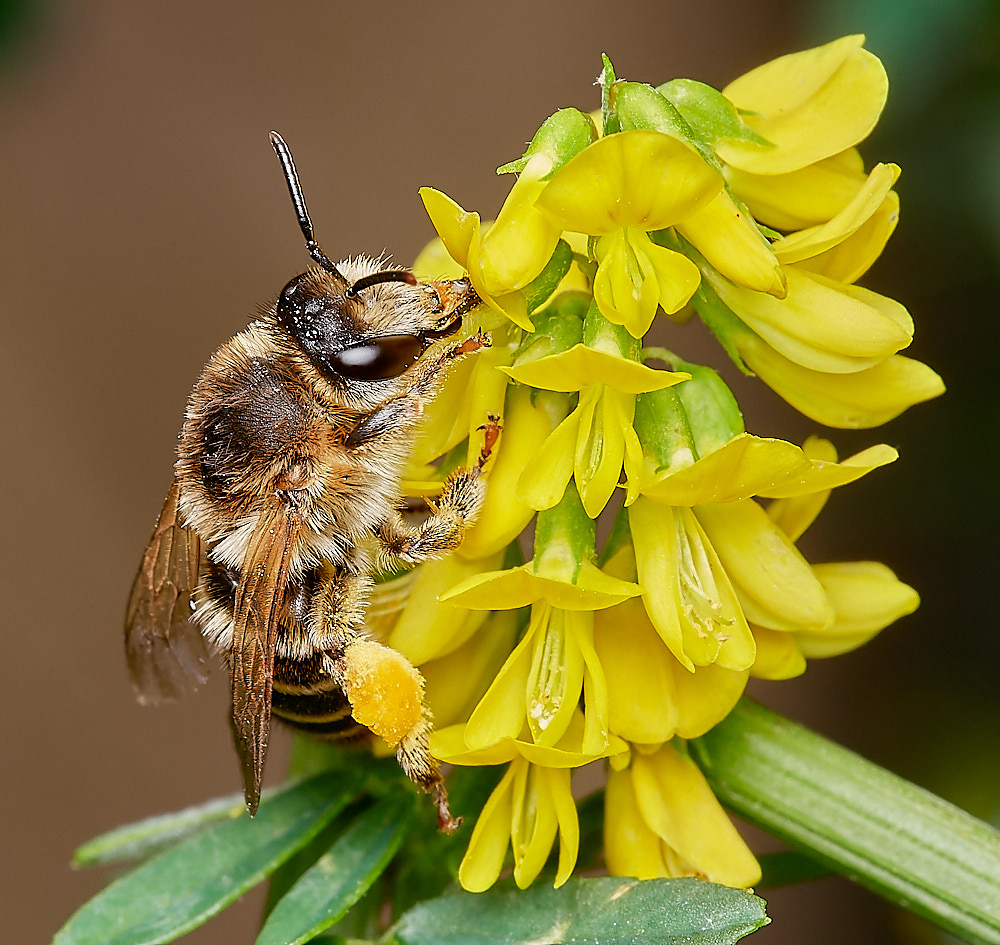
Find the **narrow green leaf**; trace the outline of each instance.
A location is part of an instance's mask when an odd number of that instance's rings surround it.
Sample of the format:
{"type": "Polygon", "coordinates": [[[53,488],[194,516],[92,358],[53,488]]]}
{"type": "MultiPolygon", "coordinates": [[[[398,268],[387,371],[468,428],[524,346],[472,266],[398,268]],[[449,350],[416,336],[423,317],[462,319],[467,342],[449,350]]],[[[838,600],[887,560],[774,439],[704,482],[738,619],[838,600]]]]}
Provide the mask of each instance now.
{"type": "Polygon", "coordinates": [[[253,887],[304,844],[340,811],[356,793],[360,779],[341,771],[314,778],[262,803],[254,821],[243,810],[240,815],[174,846],[111,884],[74,914],[56,935],[52,945],[151,945],[168,942],[198,926],[253,887]]]}
{"type": "Polygon", "coordinates": [[[136,859],[145,858],[220,821],[237,816],[245,807],[244,795],[234,793],[179,811],[155,816],[117,828],[84,843],[74,852],[73,863],[75,867],[88,867],[136,859]]]}
{"type": "Polygon", "coordinates": [[[402,794],[390,798],[365,811],[300,878],[274,907],[256,941],[257,945],[296,945],[308,941],[340,919],[367,890],[388,865],[413,821],[413,795],[402,794]]]}
{"type": "Polygon", "coordinates": [[[692,756],[701,767],[720,800],[734,812],[863,885],[970,942],[1000,943],[1000,832],[936,796],[749,700],[743,700],[723,723],[690,745],[692,756]]]}
{"type": "Polygon", "coordinates": [[[721,945],[734,942],[768,922],[763,901],[749,892],[690,879],[636,881],[631,879],[607,877],[594,879],[573,879],[558,889],[539,885],[524,891],[505,890],[476,894],[451,894],[418,905],[403,916],[394,931],[397,940],[408,945],[551,945],[570,942],[574,945],[682,945],[721,945]]]}

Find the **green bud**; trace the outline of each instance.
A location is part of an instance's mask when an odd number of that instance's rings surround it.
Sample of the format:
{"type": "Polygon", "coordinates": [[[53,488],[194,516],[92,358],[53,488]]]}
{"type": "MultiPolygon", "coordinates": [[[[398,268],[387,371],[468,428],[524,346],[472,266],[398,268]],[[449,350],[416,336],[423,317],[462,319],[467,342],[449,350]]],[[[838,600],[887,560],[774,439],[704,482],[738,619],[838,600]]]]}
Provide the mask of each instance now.
{"type": "Polygon", "coordinates": [[[686,413],[693,436],[697,456],[704,456],[720,448],[745,430],[741,411],[733,394],[717,372],[709,367],[685,361],[675,356],[672,360],[673,370],[690,372],[692,377],[675,388],[686,413]]]}
{"type": "Polygon", "coordinates": [[[547,180],[564,165],[598,137],[596,129],[590,116],[574,108],[563,108],[546,119],[535,134],[522,157],[497,168],[497,174],[521,172],[533,155],[541,153],[549,156],[553,162],[551,170],[541,179],[547,180]]]}
{"type": "Polygon", "coordinates": [[[699,139],[713,149],[719,141],[733,140],[768,146],[769,142],[751,129],[742,119],[737,108],[717,90],[706,84],[690,79],[678,78],[657,87],[656,91],[673,105],[699,139]]]}
{"type": "Polygon", "coordinates": [[[621,130],[612,106],[614,90],[615,85],[617,81],[614,68],[608,56],[602,52],[602,70],[599,80],[601,90],[603,134],[607,135],[615,133],[621,130]]]}
{"type": "Polygon", "coordinates": [[[595,300],[590,302],[583,324],[583,343],[592,348],[633,360],[638,360],[641,342],[632,336],[625,327],[612,322],[601,313],[595,300]]]}
{"type": "Polygon", "coordinates": [[[595,561],[596,523],[587,515],[575,484],[571,482],[565,491],[562,499],[555,507],[538,513],[535,530],[534,549],[535,572],[539,573],[540,567],[555,570],[551,565],[557,560],[563,563],[564,567],[572,571],[572,580],[576,579],[582,563],[595,561]],[[548,559],[543,566],[543,559],[548,559]]]}
{"type": "Polygon", "coordinates": [[[530,315],[551,296],[572,265],[574,254],[566,242],[560,239],[543,271],[522,289],[525,299],[527,311],[530,315]]]}
{"type": "Polygon", "coordinates": [[[677,386],[638,395],[636,401],[633,425],[647,459],[653,461],[655,473],[676,465],[690,465],[697,457],[694,440],[685,409],[677,391],[689,382],[683,382],[677,386]]]}
{"type": "Polygon", "coordinates": [[[512,362],[515,367],[568,350],[583,340],[583,319],[590,301],[590,296],[580,292],[562,292],[550,304],[534,316],[536,330],[530,334],[526,334],[512,362]]]}
{"type": "Polygon", "coordinates": [[[696,140],[692,130],[676,108],[648,84],[632,82],[621,82],[615,87],[613,106],[620,122],[622,131],[637,130],[654,130],[690,142],[696,140]]]}

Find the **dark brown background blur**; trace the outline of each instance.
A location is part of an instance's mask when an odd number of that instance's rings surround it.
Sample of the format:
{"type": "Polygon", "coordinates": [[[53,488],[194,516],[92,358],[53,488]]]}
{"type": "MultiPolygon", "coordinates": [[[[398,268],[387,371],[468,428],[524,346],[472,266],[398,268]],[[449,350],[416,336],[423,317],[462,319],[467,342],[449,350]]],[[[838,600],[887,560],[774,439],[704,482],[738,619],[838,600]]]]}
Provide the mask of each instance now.
{"type": "MultiPolygon", "coordinates": [[[[904,461],[838,496],[810,539],[814,559],[881,557],[922,590],[925,607],[860,653],[812,668],[803,680],[757,690],[771,704],[987,817],[998,800],[996,678],[996,398],[983,352],[996,350],[998,234],[987,210],[1000,192],[997,130],[955,86],[996,92],[996,4],[950,1],[922,25],[884,0],[851,14],[785,0],[652,0],[648,2],[353,4],[312,0],[257,5],[220,0],[143,5],[123,0],[0,2],[0,55],[2,343],[2,672],[3,766],[0,787],[0,939],[18,943],[46,942],[71,912],[105,883],[107,874],[69,870],[70,853],[82,841],[119,824],[238,789],[221,678],[184,704],[145,710],[134,703],[122,657],[121,622],[128,587],[170,479],[174,445],[186,395],[204,360],[307,261],[266,131],[277,127],[294,149],[320,240],[332,256],[388,250],[406,264],[432,234],[415,191],[429,183],[490,216],[508,185],[491,170],[518,155],[538,124],[558,106],[596,107],[600,52],[609,52],[621,77],[657,83],[682,74],[718,85],[768,58],[867,27],[870,49],[886,58],[896,85],[882,132],[865,154],[902,162],[903,228],[867,283],[908,303],[918,320],[916,354],[940,369],[953,389],[946,400],[917,408],[882,432],[833,436],[846,453],[884,438],[901,448],[904,461]]],[[[754,942],[919,941],[927,935],[843,880],[771,894],[772,924],[754,942]]],[[[248,942],[259,913],[259,898],[251,897],[185,942],[248,942]]],[[[798,438],[812,430],[763,394],[747,411],[752,432],[798,438]]],[[[287,746],[279,737],[268,775],[280,778],[287,746]]]]}

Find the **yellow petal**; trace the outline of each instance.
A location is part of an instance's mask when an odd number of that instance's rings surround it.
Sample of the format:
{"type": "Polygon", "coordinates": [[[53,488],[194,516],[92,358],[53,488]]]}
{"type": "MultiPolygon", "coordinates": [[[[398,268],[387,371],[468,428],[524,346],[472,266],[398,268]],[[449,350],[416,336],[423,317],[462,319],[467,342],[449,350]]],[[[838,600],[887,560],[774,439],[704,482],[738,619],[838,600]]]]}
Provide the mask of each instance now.
{"type": "Polygon", "coordinates": [[[471,244],[478,241],[480,225],[479,213],[466,211],[447,195],[433,188],[424,187],[419,190],[425,209],[450,256],[467,271],[469,248],[471,244]]]}
{"type": "Polygon", "coordinates": [[[625,453],[624,430],[631,427],[636,395],[622,393],[596,385],[581,395],[581,423],[575,451],[574,476],[585,511],[589,517],[595,519],[603,510],[617,487],[622,471],[625,453]]]}
{"type": "Polygon", "coordinates": [[[641,879],[666,878],[670,876],[662,854],[662,843],[643,818],[636,799],[630,771],[611,771],[608,777],[605,794],[604,848],[605,864],[611,875],[635,877],[641,879]]]}
{"type": "Polygon", "coordinates": [[[924,363],[898,355],[894,355],[865,370],[847,374],[811,370],[787,359],[755,336],[748,334],[737,338],[737,346],[743,360],[765,383],[805,416],[831,427],[854,429],[878,426],[897,416],[911,406],[938,396],[944,392],[944,384],[940,376],[924,363]]]}
{"type": "Polygon", "coordinates": [[[715,151],[724,162],[751,172],[777,174],[792,171],[840,152],[866,138],[877,122],[887,98],[888,81],[880,60],[861,48],[864,36],[847,36],[820,47],[781,57],[742,75],[723,90],[723,94],[739,108],[749,113],[742,116],[751,128],[775,146],[769,149],[738,141],[720,141],[715,151]]]}
{"type": "Polygon", "coordinates": [[[535,510],[519,497],[515,487],[529,459],[535,457],[552,429],[552,418],[545,406],[532,404],[532,392],[526,388],[512,386],[508,392],[502,432],[496,451],[496,457],[489,469],[486,498],[475,524],[466,532],[457,554],[460,558],[475,559],[486,557],[504,548],[520,534],[534,515],[535,510]]]}
{"type": "Polygon", "coordinates": [[[757,221],[776,229],[786,231],[797,230],[827,221],[848,205],[866,179],[863,162],[857,150],[852,148],[833,156],[786,174],[753,174],[728,165],[724,169],[724,174],[734,194],[746,204],[757,221]]]}
{"type": "Polygon", "coordinates": [[[475,766],[503,764],[519,757],[518,743],[514,739],[505,738],[494,744],[481,749],[469,750],[465,740],[465,724],[454,724],[441,729],[435,729],[429,735],[429,748],[432,755],[440,760],[448,763],[475,766]]]}
{"type": "Polygon", "coordinates": [[[473,609],[510,609],[524,606],[539,600],[546,600],[554,606],[567,610],[593,610],[611,606],[641,593],[637,585],[610,577],[588,562],[584,562],[580,568],[576,584],[536,574],[533,570],[533,561],[516,568],[479,574],[461,582],[440,598],[473,609]]]}
{"type": "Polygon", "coordinates": [[[540,178],[551,170],[553,160],[545,154],[533,155],[514,184],[495,221],[481,237],[480,270],[486,285],[493,295],[502,295],[522,288],[540,273],[552,255],[562,229],[548,216],[535,208],[535,201],[546,185],[540,178]]]}
{"type": "Polygon", "coordinates": [[[798,634],[766,629],[761,627],[754,627],[753,631],[757,646],[757,658],[750,672],[754,677],[771,680],[781,680],[797,677],[806,670],[806,660],[797,642],[798,634]]]}
{"type": "Polygon", "coordinates": [[[565,392],[579,391],[594,383],[601,383],[622,392],[637,394],[671,387],[690,377],[687,373],[653,369],[636,361],[579,343],[566,351],[500,369],[519,383],[542,389],[565,392]]]}
{"type": "Polygon", "coordinates": [[[678,664],[674,670],[676,692],[680,709],[677,727],[677,735],[683,738],[694,738],[704,734],[728,715],[744,692],[749,674],[748,669],[734,670],[715,663],[710,665],[697,667],[694,673],[687,672],[678,664]]]}
{"type": "Polygon", "coordinates": [[[558,825],[560,849],[556,876],[553,884],[555,888],[559,888],[570,878],[578,857],[580,832],[576,804],[570,789],[570,770],[539,768],[539,782],[547,782],[545,789],[551,798],[558,825]]]}
{"type": "Polygon", "coordinates": [[[678,705],[674,689],[673,667],[679,665],[650,624],[641,601],[632,600],[594,614],[594,644],[604,672],[608,693],[610,730],[628,741],[644,743],[657,743],[669,740],[676,733],[678,705]]]}
{"type": "Polygon", "coordinates": [[[533,608],[531,622],[525,635],[505,661],[486,692],[473,711],[464,732],[465,746],[474,751],[487,748],[507,739],[517,739],[527,724],[527,697],[534,653],[539,635],[544,633],[544,622],[547,612],[541,608],[533,608]]]}
{"type": "Polygon", "coordinates": [[[708,272],[706,276],[724,303],[745,323],[782,355],[806,368],[833,373],[853,373],[873,366],[910,344],[913,332],[912,320],[904,307],[896,301],[861,288],[836,283],[822,276],[791,266],[786,269],[788,293],[785,299],[751,291],[724,281],[708,272]]]}
{"type": "MultiPolygon", "coordinates": [[[[539,784],[542,779],[542,770],[529,765],[524,771],[523,786],[516,781],[513,793],[514,803],[512,814],[511,842],[514,856],[514,879],[520,889],[527,888],[539,874],[549,855],[557,830],[557,819],[554,805],[546,784],[539,784]]],[[[568,788],[569,771],[562,771],[561,775],[566,779],[568,788]]]]}
{"type": "Polygon", "coordinates": [[[815,571],[834,607],[836,616],[832,626],[821,632],[796,634],[796,638],[806,658],[826,657],[850,651],[860,646],[897,619],[914,611],[919,604],[919,597],[914,589],[898,580],[893,572],[882,563],[862,561],[819,565],[815,566],[815,571]]]}
{"type": "Polygon", "coordinates": [[[899,196],[891,190],[873,215],[860,227],[844,240],[825,252],[801,261],[800,267],[820,274],[830,279],[850,284],[859,279],[878,258],[895,229],[899,219],[899,196]]]}
{"type": "Polygon", "coordinates": [[[521,502],[533,509],[542,510],[553,508],[560,502],[572,475],[576,445],[582,413],[578,406],[569,416],[562,420],[540,445],[534,456],[527,459],[517,481],[516,494],[521,502]]]}
{"type": "Polygon", "coordinates": [[[704,777],[693,762],[682,756],[668,744],[653,755],[636,755],[633,761],[633,782],[640,812],[653,831],[690,866],[690,872],[710,881],[738,887],[750,886],[760,879],[759,865],[712,793],[704,777]]]}
{"type": "Polygon", "coordinates": [[[694,510],[735,587],[747,619],[755,624],[779,630],[824,629],[833,621],[833,609],[822,587],[808,564],[790,541],[770,520],[761,506],[751,499],[728,503],[699,506],[694,510]]]}
{"type": "Polygon", "coordinates": [[[668,505],[691,506],[714,502],[726,502],[759,494],[807,468],[809,463],[800,448],[783,440],[756,437],[745,433],[735,437],[723,446],[686,467],[658,474],[644,485],[642,493],[668,505]]]}
{"type": "Polygon", "coordinates": [[[899,167],[894,164],[877,164],[851,201],[836,215],[825,223],[798,231],[775,242],[772,247],[777,258],[785,265],[799,262],[824,253],[841,243],[860,229],[882,206],[900,173],[899,167]]]}
{"type": "Polygon", "coordinates": [[[715,269],[728,279],[747,288],[782,298],[785,294],[785,281],[778,258],[751,218],[738,208],[730,195],[723,189],[705,206],[678,223],[676,228],[705,258],[715,269]]]}
{"type": "Polygon", "coordinates": [[[760,496],[779,498],[825,491],[853,482],[874,470],[894,461],[898,458],[898,452],[893,448],[885,444],[878,444],[847,458],[841,463],[822,461],[811,461],[810,465],[785,481],[760,491],[760,496]]]}
{"type": "Polygon", "coordinates": [[[491,887],[500,876],[510,839],[513,804],[512,793],[515,771],[525,763],[519,760],[513,764],[488,799],[477,821],[467,849],[459,868],[458,876],[462,887],[469,892],[483,892],[491,887]]]}
{"type": "Polygon", "coordinates": [[[714,196],[722,187],[722,179],[693,148],[678,139],[655,131],[635,130],[604,137],[586,148],[557,172],[537,200],[537,206],[548,212],[566,229],[600,236],[623,227],[638,227],[648,231],[668,227],[687,216],[714,196]]]}
{"type": "MultiPolygon", "coordinates": [[[[823,490],[775,500],[768,505],[767,512],[769,517],[792,542],[797,541],[819,515],[829,496],[829,490],[823,490]]],[[[803,446],[803,452],[811,462],[819,464],[837,463],[837,451],[831,442],[816,436],[808,437],[803,446]]]]}

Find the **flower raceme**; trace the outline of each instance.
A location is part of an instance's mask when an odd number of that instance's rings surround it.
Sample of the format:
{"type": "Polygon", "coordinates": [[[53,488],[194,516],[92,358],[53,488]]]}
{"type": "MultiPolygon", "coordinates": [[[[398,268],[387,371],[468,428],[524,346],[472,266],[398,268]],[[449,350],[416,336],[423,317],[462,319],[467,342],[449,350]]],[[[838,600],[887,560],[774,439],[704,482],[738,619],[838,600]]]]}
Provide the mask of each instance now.
{"type": "Polygon", "coordinates": [[[865,170],[856,146],[872,131],[886,99],[885,72],[856,35],[764,65],[720,91],[685,78],[653,86],[619,81],[605,58],[599,120],[567,107],[544,122],[523,156],[499,169],[518,176],[492,224],[430,187],[420,192],[439,237],[414,266],[424,276],[468,274],[484,304],[467,316],[464,331],[489,330],[493,346],[456,366],[429,407],[403,487],[415,500],[432,501],[449,471],[478,457],[486,416],[499,416],[502,432],[483,471],[488,483],[486,506],[455,554],[386,581],[374,594],[371,629],[421,669],[438,726],[430,748],[451,765],[506,765],[472,831],[457,878],[469,891],[489,888],[509,865],[522,888],[547,870],[558,886],[572,875],[580,845],[575,772],[586,766],[606,768],[604,864],[611,873],[643,877],[693,875],[744,886],[759,878],[757,863],[720,808],[684,747],[728,715],[752,676],[776,681],[803,673],[807,661],[853,650],[918,605],[916,593],[878,561],[811,563],[796,545],[832,492],[897,459],[895,449],[878,444],[840,461],[831,442],[813,436],[802,445],[748,433],[733,395],[716,370],[677,355],[695,312],[739,369],[757,376],[808,417],[832,427],[874,427],[944,389],[932,369],[899,353],[913,338],[913,321],[902,304],[859,285],[897,225],[899,168],[887,163],[865,170]]]}

